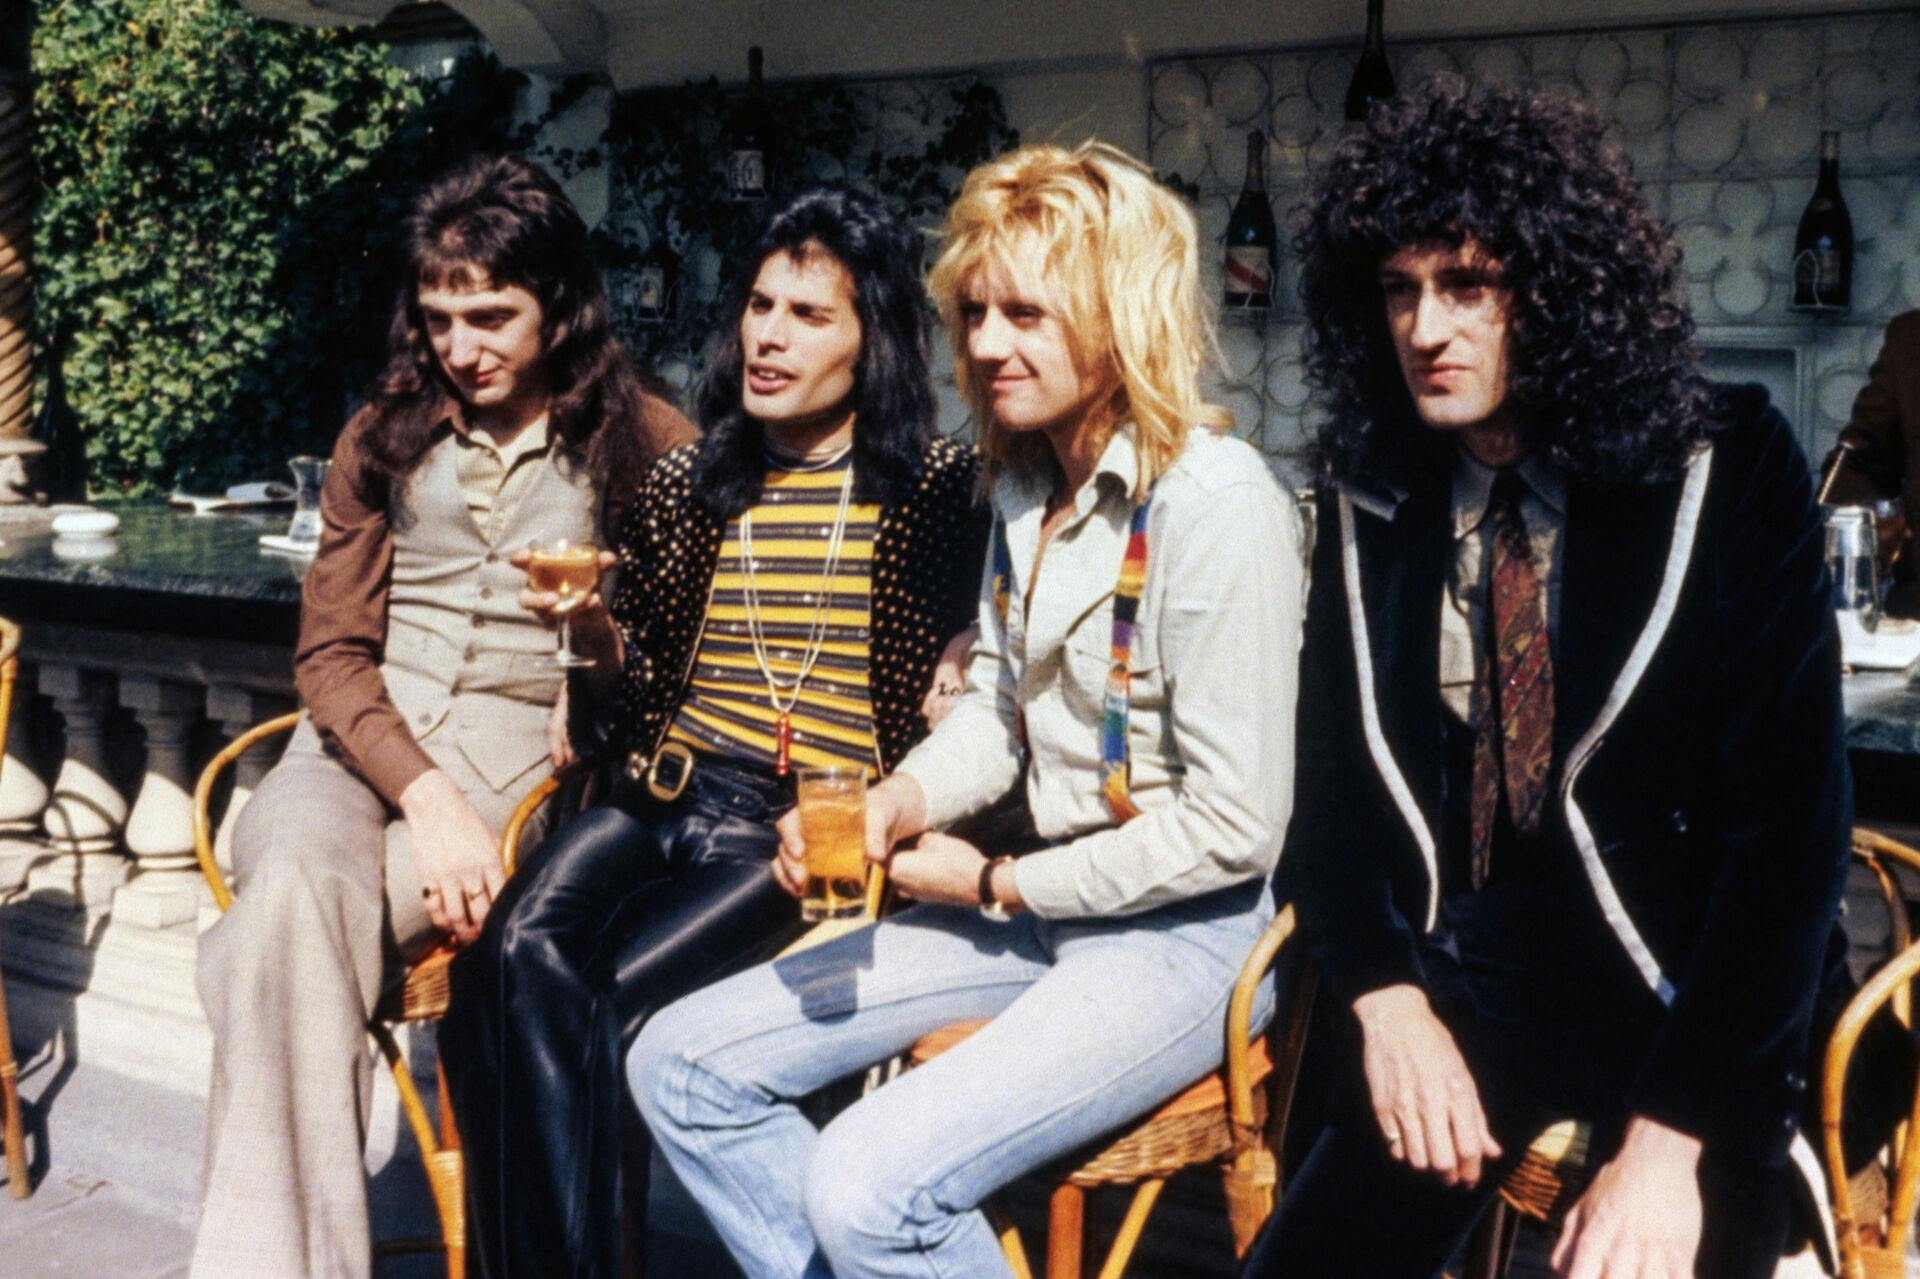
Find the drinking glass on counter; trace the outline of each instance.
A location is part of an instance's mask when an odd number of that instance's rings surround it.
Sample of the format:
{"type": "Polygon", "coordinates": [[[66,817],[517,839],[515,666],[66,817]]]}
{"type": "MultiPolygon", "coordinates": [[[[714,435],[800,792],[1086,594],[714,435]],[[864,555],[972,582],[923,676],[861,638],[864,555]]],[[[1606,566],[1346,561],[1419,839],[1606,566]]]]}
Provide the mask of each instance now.
{"type": "Polygon", "coordinates": [[[867,779],[864,769],[848,766],[810,766],[797,769],[797,800],[808,880],[802,903],[802,919],[812,922],[858,915],[864,908],[866,863],[865,850],[865,808],[867,779]]]}
{"type": "Polygon", "coordinates": [[[306,547],[317,548],[322,528],[320,496],[330,464],[329,459],[308,455],[301,455],[289,459],[289,468],[295,480],[295,508],[287,534],[288,540],[306,547]]]}
{"type": "Polygon", "coordinates": [[[591,666],[595,660],[574,653],[571,646],[570,613],[596,589],[599,579],[599,547],[592,543],[560,539],[530,546],[527,567],[529,583],[534,590],[559,596],[552,610],[560,619],[558,643],[552,662],[563,668],[591,666]]]}

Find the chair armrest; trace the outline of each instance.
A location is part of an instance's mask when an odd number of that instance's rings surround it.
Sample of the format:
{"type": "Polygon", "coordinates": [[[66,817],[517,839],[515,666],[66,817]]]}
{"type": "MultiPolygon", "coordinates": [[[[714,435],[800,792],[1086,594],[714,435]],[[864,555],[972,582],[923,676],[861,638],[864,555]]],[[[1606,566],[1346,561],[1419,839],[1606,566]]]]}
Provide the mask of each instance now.
{"type": "Polygon", "coordinates": [[[4,746],[10,726],[13,695],[19,666],[17,657],[23,634],[18,625],[4,618],[0,618],[0,754],[4,754],[4,746]]]}
{"type": "Polygon", "coordinates": [[[1289,903],[1279,911],[1258,940],[1240,969],[1229,1001],[1226,1034],[1226,1057],[1229,1118],[1236,1131],[1251,1132],[1257,1123],[1254,1111],[1248,1054],[1252,1005],[1260,983],[1265,977],[1281,947],[1293,934],[1296,928],[1295,908],[1289,903]]]}
{"type": "Polygon", "coordinates": [[[1855,854],[1865,860],[1882,858],[1900,863],[1920,875],[1920,851],[1868,828],[1856,826],[1852,829],[1851,838],[1852,847],[1855,854]]]}
{"type": "Polygon", "coordinates": [[[264,722],[242,733],[215,755],[201,772],[193,793],[193,829],[196,857],[219,908],[223,913],[230,908],[233,898],[215,859],[210,814],[211,795],[220,773],[247,750],[268,737],[291,731],[300,720],[301,712],[292,712],[264,722]]]}
{"type": "MultiPolygon", "coordinates": [[[[1898,954],[1914,941],[1905,898],[1892,862],[1903,865],[1920,876],[1920,851],[1865,827],[1854,827],[1852,833],[1852,851],[1854,858],[1873,872],[1888,911],[1891,954],[1898,954]]],[[[1895,1014],[1903,1025],[1912,1026],[1912,1001],[1910,992],[1904,986],[1894,997],[1895,1014]]]]}
{"type": "MultiPolygon", "coordinates": [[[[1820,1107],[1824,1152],[1834,1201],[1837,1232],[1841,1235],[1843,1251],[1858,1224],[1844,1156],[1841,1130],[1847,1074],[1857,1042],[1868,1024],[1881,1008],[1905,992],[1920,970],[1920,945],[1913,945],[1900,952],[1868,980],[1847,1004],[1831,1032],[1822,1073],[1820,1107]]],[[[1899,1224],[1911,1220],[1915,1211],[1916,1181],[1920,1181],[1920,1163],[1900,1151],[1899,1173],[1892,1197],[1892,1220],[1899,1224]]],[[[1906,1142],[1910,1143],[1920,1136],[1920,1089],[1916,1089],[1906,1126],[1906,1142]]]]}
{"type": "Polygon", "coordinates": [[[502,865],[506,877],[510,878],[516,869],[519,856],[519,845],[525,826],[550,798],[573,781],[589,774],[597,766],[595,761],[582,758],[555,771],[538,783],[517,806],[502,833],[500,851],[502,865]]]}

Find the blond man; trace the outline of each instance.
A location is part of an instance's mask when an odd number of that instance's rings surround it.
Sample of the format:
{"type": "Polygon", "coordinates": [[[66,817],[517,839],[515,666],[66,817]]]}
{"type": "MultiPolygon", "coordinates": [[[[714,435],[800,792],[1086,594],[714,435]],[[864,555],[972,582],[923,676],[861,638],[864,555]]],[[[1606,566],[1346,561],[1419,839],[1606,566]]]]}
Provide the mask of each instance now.
{"type": "MultiPolygon", "coordinates": [[[[900,1274],[903,1261],[926,1273],[985,1276],[1008,1272],[978,1203],[997,1187],[1150,1108],[1218,1063],[1225,1006],[1238,967],[1273,913],[1268,881],[1288,814],[1300,587],[1293,509],[1254,450],[1213,431],[1227,416],[1201,400],[1196,384],[1211,338],[1199,295],[1195,225],[1188,209],[1124,154],[1091,146],[1024,148],[974,171],[947,220],[945,249],[930,278],[981,428],[996,524],[995,551],[980,597],[981,636],[961,703],[870,795],[867,851],[918,906],[843,939],[737,976],[660,1013],[628,1056],[628,1082],[661,1147],[747,1273],[763,1276],[900,1274]],[[965,1044],[873,1093],[817,1132],[793,1100],[954,1020],[992,1019],[965,1044]],[[1018,859],[939,832],[1024,786],[1041,845],[1018,859]],[[1131,672],[1125,690],[1107,686],[1111,659],[1131,672]]],[[[791,892],[806,883],[798,822],[785,820],[779,872],[791,892]]]]}

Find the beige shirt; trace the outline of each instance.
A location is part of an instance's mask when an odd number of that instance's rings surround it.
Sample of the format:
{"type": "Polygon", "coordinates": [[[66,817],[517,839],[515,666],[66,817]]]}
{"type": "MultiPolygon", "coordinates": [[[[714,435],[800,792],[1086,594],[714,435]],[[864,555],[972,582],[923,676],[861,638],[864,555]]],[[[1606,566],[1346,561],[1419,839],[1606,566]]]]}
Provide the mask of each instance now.
{"type": "Polygon", "coordinates": [[[537,464],[551,449],[550,421],[544,415],[501,445],[487,431],[455,428],[453,434],[456,444],[456,468],[459,487],[477,526],[489,541],[496,537],[503,521],[535,482],[541,470],[537,464]]]}
{"type": "MultiPolygon", "coordinates": [[[[1440,686],[1444,704],[1460,721],[1469,722],[1477,655],[1488,633],[1487,610],[1490,604],[1490,523],[1486,517],[1496,472],[1461,449],[1455,466],[1452,501],[1455,554],[1453,570],[1440,611],[1440,686]]],[[[1551,637],[1558,620],[1561,579],[1560,539],[1565,520],[1566,489],[1564,475],[1545,461],[1530,457],[1519,464],[1516,472],[1526,486],[1519,507],[1532,544],[1537,573],[1544,564],[1546,624],[1551,637]]]]}
{"type": "Polygon", "coordinates": [[[1130,432],[1117,433],[1049,544],[1035,584],[1033,574],[1049,481],[1007,474],[997,482],[992,505],[1005,524],[1012,571],[1005,627],[993,604],[989,562],[968,689],[948,718],[898,766],[925,790],[930,825],[940,827],[985,808],[1021,782],[1023,754],[1015,708],[1023,709],[1027,736],[1025,790],[1038,831],[1053,846],[1021,858],[1014,868],[1018,892],[1041,917],[1124,915],[1270,874],[1277,860],[1292,799],[1294,710],[1303,593],[1298,513],[1257,452],[1242,441],[1198,430],[1155,488],[1148,530],[1148,569],[1131,652],[1131,797],[1141,816],[1117,827],[1102,792],[1102,708],[1112,643],[1113,591],[1127,544],[1138,464],[1130,432]]]}

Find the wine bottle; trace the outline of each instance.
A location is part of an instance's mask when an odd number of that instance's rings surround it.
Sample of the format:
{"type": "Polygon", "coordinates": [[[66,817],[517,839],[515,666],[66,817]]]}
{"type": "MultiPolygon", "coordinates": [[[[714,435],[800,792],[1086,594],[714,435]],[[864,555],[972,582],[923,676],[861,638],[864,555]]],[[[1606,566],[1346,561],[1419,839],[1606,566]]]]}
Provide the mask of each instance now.
{"type": "Polygon", "coordinates": [[[635,270],[635,307],[637,319],[644,323],[661,323],[673,313],[681,259],[671,248],[664,230],[656,230],[646,251],[637,262],[635,270]]]}
{"type": "Polygon", "coordinates": [[[738,201],[756,201],[766,198],[770,186],[768,157],[772,131],[764,87],[762,50],[756,46],[749,49],[749,84],[746,98],[734,115],[729,130],[729,184],[732,198],[738,201]]]}
{"type": "Polygon", "coordinates": [[[1277,272],[1275,223],[1266,192],[1264,174],[1265,134],[1256,130],[1247,135],[1247,161],[1242,190],[1231,213],[1227,229],[1223,300],[1227,308],[1266,308],[1271,307],[1274,283],[1277,272]]]}
{"type": "Polygon", "coordinates": [[[1837,312],[1849,310],[1854,243],[1850,214],[1839,187],[1839,139],[1836,131],[1822,131],[1820,138],[1820,165],[1816,186],[1799,222],[1794,248],[1792,310],[1815,312],[1837,312]]]}
{"type": "Polygon", "coordinates": [[[67,347],[62,330],[57,329],[41,353],[46,368],[43,398],[32,429],[33,437],[45,446],[45,452],[38,460],[40,488],[49,502],[81,502],[86,498],[86,469],[85,442],[71,408],[64,383],[63,365],[67,347]]]}
{"type": "Polygon", "coordinates": [[[1366,33],[1363,48],[1346,93],[1344,115],[1348,122],[1364,122],[1374,103],[1390,100],[1395,96],[1396,88],[1384,42],[1383,10],[1384,0],[1368,0],[1366,33]]]}

